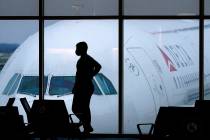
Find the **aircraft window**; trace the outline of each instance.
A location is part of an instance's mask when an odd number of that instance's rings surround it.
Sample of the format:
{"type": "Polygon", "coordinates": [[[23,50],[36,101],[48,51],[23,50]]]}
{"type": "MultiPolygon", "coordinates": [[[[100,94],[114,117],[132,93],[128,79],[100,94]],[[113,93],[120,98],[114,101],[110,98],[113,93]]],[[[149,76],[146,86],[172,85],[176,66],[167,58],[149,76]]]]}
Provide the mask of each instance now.
{"type": "Polygon", "coordinates": [[[101,91],[100,90],[95,81],[94,79],[93,81],[94,89],[94,93],[92,94],[98,95],[102,95],[101,91]]]}
{"type": "Polygon", "coordinates": [[[17,87],[21,77],[21,75],[16,73],[10,80],[5,88],[3,92],[3,94],[8,95],[14,94],[15,91],[17,87]]]}
{"type": "MultiPolygon", "coordinates": [[[[75,81],[75,76],[53,76],[51,79],[49,91],[50,96],[51,95],[57,95],[61,96],[64,95],[71,94],[75,81]]],[[[96,81],[93,81],[94,87],[95,89],[93,94],[99,95],[103,95],[102,94],[99,89],[96,83],[94,82],[96,81]]]]}
{"type": "MultiPolygon", "coordinates": [[[[18,93],[26,94],[36,96],[34,95],[39,95],[39,76],[24,76],[21,81],[18,91],[18,93]]],[[[47,77],[45,75],[44,82],[44,94],[46,90],[47,77]]]]}
{"type": "Polygon", "coordinates": [[[117,94],[117,93],[113,85],[109,79],[102,74],[100,73],[96,75],[96,79],[99,84],[101,87],[103,91],[106,95],[113,95],[117,94]]]}
{"type": "Polygon", "coordinates": [[[75,77],[73,76],[53,76],[51,79],[50,83],[49,94],[52,95],[62,95],[71,94],[73,86],[74,86],[75,77]]]}

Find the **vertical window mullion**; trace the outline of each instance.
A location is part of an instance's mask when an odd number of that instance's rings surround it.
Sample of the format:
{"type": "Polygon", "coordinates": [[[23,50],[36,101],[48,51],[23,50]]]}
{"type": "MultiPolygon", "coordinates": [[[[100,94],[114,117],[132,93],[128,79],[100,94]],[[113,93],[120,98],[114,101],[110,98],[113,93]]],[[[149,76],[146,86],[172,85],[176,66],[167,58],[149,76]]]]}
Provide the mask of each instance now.
{"type": "Polygon", "coordinates": [[[199,18],[199,100],[204,100],[204,0],[200,0],[199,13],[200,11],[199,18]]]}
{"type": "Polygon", "coordinates": [[[123,120],[124,116],[123,111],[123,83],[124,83],[123,78],[123,0],[119,0],[119,19],[118,17],[119,21],[118,20],[119,24],[119,100],[118,102],[119,110],[118,114],[119,118],[118,117],[119,134],[122,134],[123,132],[123,120]]]}
{"type": "Polygon", "coordinates": [[[43,100],[44,98],[44,19],[43,21],[44,13],[44,0],[39,0],[39,100],[43,100]]]}

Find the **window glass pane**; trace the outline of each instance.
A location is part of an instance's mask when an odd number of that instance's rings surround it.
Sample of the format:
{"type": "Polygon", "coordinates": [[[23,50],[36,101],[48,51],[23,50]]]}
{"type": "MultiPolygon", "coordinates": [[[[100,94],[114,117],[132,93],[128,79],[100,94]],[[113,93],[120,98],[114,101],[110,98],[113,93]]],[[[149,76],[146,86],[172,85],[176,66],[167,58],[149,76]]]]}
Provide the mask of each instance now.
{"type": "Polygon", "coordinates": [[[0,16],[37,16],[39,15],[38,10],[39,12],[39,0],[0,0],[0,16]]]}
{"type": "Polygon", "coordinates": [[[210,68],[209,66],[210,62],[210,58],[209,54],[210,50],[210,38],[209,40],[210,32],[210,20],[205,20],[205,26],[204,30],[205,28],[204,35],[204,71],[205,75],[204,84],[205,88],[204,92],[205,94],[204,99],[206,100],[210,100],[210,68]]]}
{"type": "MultiPolygon", "coordinates": [[[[7,104],[9,98],[13,97],[16,99],[13,105],[18,107],[19,113],[21,115],[23,115],[24,121],[27,124],[27,117],[22,105],[20,102],[19,98],[26,98],[30,105],[32,104],[34,99],[38,99],[38,96],[35,97],[30,95],[24,94],[18,94],[18,89],[21,89],[22,92],[27,92],[25,91],[31,90],[29,86],[34,87],[33,83],[37,83],[36,79],[31,81],[24,78],[26,80],[22,80],[23,76],[27,75],[28,77],[32,77],[35,75],[39,75],[39,38],[38,29],[39,25],[37,20],[0,20],[0,78],[0,106],[3,106],[7,104]],[[20,84],[21,81],[25,83],[20,84]],[[25,85],[29,85],[28,87],[25,85]]],[[[35,88],[39,88],[37,84],[35,88]]]]}
{"type": "Polygon", "coordinates": [[[72,112],[72,108],[73,94],[66,94],[62,96],[52,96],[52,90],[54,94],[58,94],[66,92],[71,92],[73,87],[73,79],[68,79],[68,78],[76,75],[77,67],[76,69],[77,63],[80,57],[75,54],[76,44],[84,40],[88,44],[88,49],[87,53],[98,62],[101,64],[102,68],[100,71],[100,74],[96,75],[93,79],[93,84],[95,89],[93,94],[91,98],[90,106],[92,119],[91,118],[92,125],[94,129],[94,133],[118,133],[118,94],[117,96],[118,88],[118,24],[118,20],[56,20],[54,21],[50,20],[46,20],[45,23],[45,42],[44,40],[45,46],[45,75],[52,76],[51,83],[53,90],[50,86],[49,92],[48,94],[48,90],[45,95],[45,99],[62,99],[65,101],[67,109],[70,115],[72,112]],[[67,78],[64,83],[64,77],[67,78]]]}
{"type": "Polygon", "coordinates": [[[45,0],[45,15],[48,16],[85,16],[112,15],[117,15],[118,13],[118,0],[45,0]]]}
{"type": "Polygon", "coordinates": [[[210,15],[210,0],[205,0],[205,13],[206,15],[210,15]]]}
{"type": "Polygon", "coordinates": [[[124,14],[127,15],[198,15],[199,13],[199,1],[197,0],[124,0],[124,14]]]}
{"type": "MultiPolygon", "coordinates": [[[[124,93],[124,133],[137,133],[136,123],[154,123],[160,106],[192,106],[199,95],[199,54],[199,30],[198,21],[194,20],[126,20],[124,23],[124,93]]],[[[146,132],[146,127],[142,129],[146,132]]]]}

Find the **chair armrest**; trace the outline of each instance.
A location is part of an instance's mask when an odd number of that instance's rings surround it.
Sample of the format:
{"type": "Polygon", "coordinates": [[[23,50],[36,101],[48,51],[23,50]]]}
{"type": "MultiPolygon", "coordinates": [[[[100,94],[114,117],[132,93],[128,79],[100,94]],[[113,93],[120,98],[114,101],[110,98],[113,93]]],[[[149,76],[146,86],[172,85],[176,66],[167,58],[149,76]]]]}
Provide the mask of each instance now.
{"type": "MultiPolygon", "coordinates": [[[[74,123],[72,116],[77,116],[74,114],[69,114],[69,116],[71,123],[74,123]]],[[[84,114],[82,113],[76,113],[79,115],[84,114]]]]}
{"type": "Polygon", "coordinates": [[[139,132],[140,135],[144,135],[143,134],[141,130],[141,126],[143,126],[150,125],[151,127],[150,128],[149,135],[151,135],[153,131],[154,127],[154,124],[152,123],[144,123],[142,124],[137,124],[137,128],[139,132]]]}
{"type": "Polygon", "coordinates": [[[72,116],[76,114],[69,114],[70,122],[73,123],[74,123],[72,116]]]}
{"type": "Polygon", "coordinates": [[[25,123],[24,122],[25,126],[27,126],[31,123],[25,123]]]}
{"type": "Polygon", "coordinates": [[[24,124],[26,127],[31,125],[31,123],[27,122],[29,123],[24,123],[24,124]]]}

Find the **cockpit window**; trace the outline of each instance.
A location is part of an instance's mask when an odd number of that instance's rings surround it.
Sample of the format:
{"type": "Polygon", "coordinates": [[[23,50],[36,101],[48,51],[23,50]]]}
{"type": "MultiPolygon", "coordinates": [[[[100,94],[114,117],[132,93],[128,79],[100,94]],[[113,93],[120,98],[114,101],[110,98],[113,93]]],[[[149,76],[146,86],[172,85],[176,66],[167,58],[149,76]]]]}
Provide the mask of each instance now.
{"type": "Polygon", "coordinates": [[[94,93],[92,94],[98,95],[102,95],[102,93],[96,83],[94,79],[93,81],[94,89],[94,93]]]}
{"type": "Polygon", "coordinates": [[[100,73],[95,76],[95,77],[99,85],[103,91],[103,93],[105,93],[107,95],[113,95],[117,94],[117,93],[111,81],[101,73],[100,73]]]}
{"type": "MultiPolygon", "coordinates": [[[[24,76],[21,81],[18,91],[18,93],[26,94],[36,96],[34,95],[39,95],[39,76],[24,76]]],[[[46,75],[44,78],[44,94],[46,90],[47,79],[46,75]]]]}
{"type": "Polygon", "coordinates": [[[74,85],[75,77],[73,76],[53,76],[51,79],[50,83],[49,94],[52,95],[62,95],[60,96],[70,94],[72,93],[72,91],[74,85]]]}
{"type": "MultiPolygon", "coordinates": [[[[75,82],[75,76],[53,76],[51,79],[50,83],[49,94],[52,95],[56,95],[60,96],[70,94],[72,94],[72,90],[75,82]]],[[[95,89],[93,94],[99,95],[103,95],[102,94],[97,85],[95,81],[93,80],[94,87],[95,89]]]]}
{"type": "Polygon", "coordinates": [[[16,73],[16,74],[13,75],[13,76],[8,83],[3,92],[4,95],[10,95],[14,94],[16,89],[17,89],[18,84],[21,78],[21,74],[16,73]]]}

